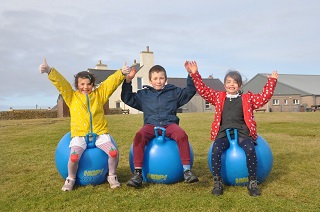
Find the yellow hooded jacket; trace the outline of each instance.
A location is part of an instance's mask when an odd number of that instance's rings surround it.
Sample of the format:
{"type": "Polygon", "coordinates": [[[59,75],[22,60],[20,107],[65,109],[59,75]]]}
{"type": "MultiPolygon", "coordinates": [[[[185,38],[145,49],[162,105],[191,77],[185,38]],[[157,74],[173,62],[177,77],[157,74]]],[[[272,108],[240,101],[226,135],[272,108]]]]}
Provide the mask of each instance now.
{"type": "MultiPolygon", "coordinates": [[[[70,111],[71,121],[70,125],[71,129],[71,137],[80,136],[84,136],[90,132],[90,115],[88,111],[88,101],[85,94],[81,94],[77,89],[77,91],[73,90],[69,82],[54,68],[52,68],[48,76],[49,79],[58,90],[62,96],[70,111]]],[[[92,131],[98,135],[105,134],[109,133],[108,127],[108,123],[104,115],[104,111],[103,106],[107,102],[109,98],[117,88],[123,81],[125,77],[120,69],[110,76],[100,84],[98,88],[94,89],[89,95],[90,105],[90,110],[92,114],[92,131]]]]}

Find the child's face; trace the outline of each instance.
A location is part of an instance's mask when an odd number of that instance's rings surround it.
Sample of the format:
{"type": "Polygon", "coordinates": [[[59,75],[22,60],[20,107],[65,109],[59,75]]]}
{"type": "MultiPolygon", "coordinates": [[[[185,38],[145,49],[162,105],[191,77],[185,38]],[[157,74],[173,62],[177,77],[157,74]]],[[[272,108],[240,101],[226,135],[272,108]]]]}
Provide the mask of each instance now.
{"type": "Polygon", "coordinates": [[[78,81],[78,89],[80,93],[85,94],[89,94],[91,93],[93,88],[93,84],[90,84],[90,80],[87,78],[79,78],[78,81]]]}
{"type": "Polygon", "coordinates": [[[164,72],[153,72],[151,76],[151,77],[150,81],[149,81],[153,88],[157,90],[160,90],[165,86],[166,80],[164,72]]]}
{"type": "Polygon", "coordinates": [[[227,77],[225,82],[224,86],[227,92],[228,93],[232,95],[234,95],[238,93],[236,92],[240,89],[238,84],[233,78],[229,77],[227,77]]]}

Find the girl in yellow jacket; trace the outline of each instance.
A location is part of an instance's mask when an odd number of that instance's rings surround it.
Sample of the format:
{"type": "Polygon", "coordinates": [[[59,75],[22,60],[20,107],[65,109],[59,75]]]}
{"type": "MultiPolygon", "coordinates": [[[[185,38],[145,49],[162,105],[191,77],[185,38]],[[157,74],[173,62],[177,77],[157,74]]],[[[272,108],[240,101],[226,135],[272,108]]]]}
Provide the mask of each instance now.
{"type": "Polygon", "coordinates": [[[122,69],[118,70],[101,83],[98,88],[94,89],[95,83],[95,79],[93,75],[87,71],[79,72],[75,77],[75,86],[76,90],[73,90],[69,82],[53,67],[49,67],[45,59],[44,62],[39,66],[40,73],[47,73],[49,78],[62,96],[70,111],[71,123],[71,135],[72,139],[70,143],[70,155],[76,153],[79,157],[69,157],[68,166],[68,176],[62,188],[63,191],[71,191],[74,185],[78,168],[78,163],[87,146],[86,141],[86,135],[92,130],[97,136],[95,145],[109,155],[108,165],[109,169],[109,174],[107,178],[111,188],[115,188],[120,186],[116,173],[116,168],[118,163],[117,150],[108,133],[108,121],[105,119],[103,106],[112,94],[125,79],[125,74],[129,73],[130,69],[125,63],[122,69]]]}

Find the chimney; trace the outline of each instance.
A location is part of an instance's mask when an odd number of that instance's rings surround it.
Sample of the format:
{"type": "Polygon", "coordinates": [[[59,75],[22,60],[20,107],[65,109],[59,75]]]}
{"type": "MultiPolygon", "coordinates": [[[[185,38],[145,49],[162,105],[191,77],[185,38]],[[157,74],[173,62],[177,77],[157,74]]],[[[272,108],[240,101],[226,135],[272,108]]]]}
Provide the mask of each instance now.
{"type": "Polygon", "coordinates": [[[145,47],[147,48],[147,52],[149,52],[149,46],[145,47]]]}
{"type": "Polygon", "coordinates": [[[107,65],[102,63],[102,60],[98,60],[98,65],[97,63],[95,69],[102,70],[108,70],[108,69],[107,65]]]}

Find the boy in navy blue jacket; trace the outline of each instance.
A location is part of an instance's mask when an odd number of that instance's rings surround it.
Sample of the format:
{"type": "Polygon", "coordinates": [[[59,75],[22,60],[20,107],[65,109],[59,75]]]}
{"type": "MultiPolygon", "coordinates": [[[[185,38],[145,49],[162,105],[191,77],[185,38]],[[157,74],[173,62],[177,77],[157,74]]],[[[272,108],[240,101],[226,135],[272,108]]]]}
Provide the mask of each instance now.
{"type": "MultiPolygon", "coordinates": [[[[167,137],[176,141],[178,146],[183,167],[184,173],[184,179],[186,183],[191,183],[199,181],[196,175],[193,174],[190,169],[190,150],[187,133],[179,126],[179,119],[176,114],[179,107],[189,102],[190,99],[195,95],[196,91],[192,78],[188,75],[187,82],[187,86],[184,88],[180,88],[170,84],[166,84],[167,80],[166,70],[161,65],[154,65],[149,71],[149,81],[151,86],[144,85],[142,90],[140,90],[136,93],[132,92],[131,80],[135,77],[136,71],[132,68],[122,86],[121,98],[124,103],[144,113],[144,125],[135,135],[133,143],[134,159],[133,159],[135,171],[131,179],[127,182],[127,186],[139,188],[142,187],[142,170],[144,154],[144,149],[148,142],[154,138],[155,138],[154,127],[161,127],[166,128],[166,135],[167,137]]],[[[186,61],[185,66],[188,71],[189,64],[186,61]]]]}

